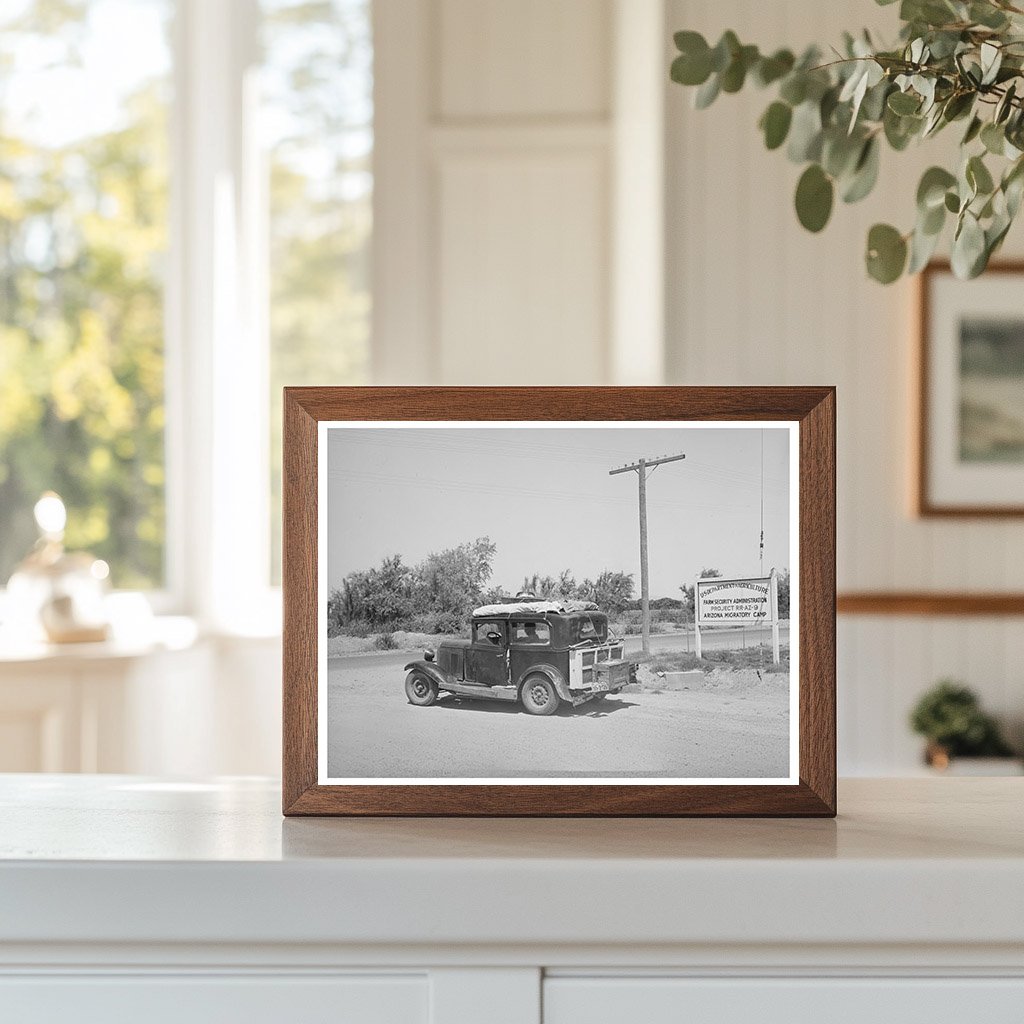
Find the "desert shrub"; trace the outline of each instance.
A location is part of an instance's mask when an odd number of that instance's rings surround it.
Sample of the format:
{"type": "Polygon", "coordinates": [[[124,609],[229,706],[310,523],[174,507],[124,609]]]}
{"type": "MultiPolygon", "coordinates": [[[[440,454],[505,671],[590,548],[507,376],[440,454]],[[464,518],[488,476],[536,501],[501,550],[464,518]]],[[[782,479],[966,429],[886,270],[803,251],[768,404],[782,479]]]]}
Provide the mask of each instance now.
{"type": "Polygon", "coordinates": [[[394,632],[385,632],[379,634],[375,637],[373,646],[379,650],[393,650],[398,648],[398,642],[394,632]]]}
{"type": "Polygon", "coordinates": [[[372,631],[368,622],[364,620],[357,620],[348,624],[338,627],[335,635],[349,636],[359,638],[366,638],[370,636],[372,631]]]}

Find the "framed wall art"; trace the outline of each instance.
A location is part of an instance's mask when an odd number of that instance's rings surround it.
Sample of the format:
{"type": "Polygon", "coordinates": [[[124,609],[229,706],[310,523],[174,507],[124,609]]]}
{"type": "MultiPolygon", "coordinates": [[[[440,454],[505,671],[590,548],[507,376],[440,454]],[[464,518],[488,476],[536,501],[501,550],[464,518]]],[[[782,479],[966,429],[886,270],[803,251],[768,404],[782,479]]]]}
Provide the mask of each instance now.
{"type": "Polygon", "coordinates": [[[835,393],[829,388],[324,388],[286,388],[284,407],[284,814],[293,815],[671,816],[692,815],[832,816],[835,812],[835,393]]]}
{"type": "Polygon", "coordinates": [[[1024,306],[1020,300],[1024,286],[1024,263],[992,263],[982,277],[968,281],[957,280],[946,263],[933,263],[922,273],[919,286],[917,489],[916,510],[922,516],[1024,516],[1024,306]]]}

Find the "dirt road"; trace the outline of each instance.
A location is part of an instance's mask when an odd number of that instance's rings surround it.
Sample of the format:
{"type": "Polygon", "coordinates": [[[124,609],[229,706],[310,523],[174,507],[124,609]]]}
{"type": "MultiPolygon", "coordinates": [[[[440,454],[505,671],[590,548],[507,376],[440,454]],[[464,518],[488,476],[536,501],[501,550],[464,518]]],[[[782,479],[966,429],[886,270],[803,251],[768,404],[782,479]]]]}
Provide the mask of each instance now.
{"type": "Polygon", "coordinates": [[[625,693],[545,718],[529,716],[517,704],[446,697],[430,708],[415,707],[406,702],[402,666],[410,656],[392,654],[330,659],[328,699],[328,769],[331,777],[567,777],[592,776],[697,778],[780,777],[788,775],[788,685],[784,676],[766,676],[764,683],[727,685],[709,681],[702,688],[688,691],[625,693]]]}

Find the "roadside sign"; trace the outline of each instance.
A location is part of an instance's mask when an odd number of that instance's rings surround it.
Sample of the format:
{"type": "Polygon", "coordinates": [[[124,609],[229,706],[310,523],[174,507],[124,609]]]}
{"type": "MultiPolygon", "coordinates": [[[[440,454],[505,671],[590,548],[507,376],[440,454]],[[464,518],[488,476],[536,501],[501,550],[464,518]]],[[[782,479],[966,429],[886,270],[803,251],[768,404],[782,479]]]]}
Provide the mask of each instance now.
{"type": "Polygon", "coordinates": [[[770,624],[772,628],[773,660],[776,665],[780,660],[779,647],[778,582],[774,569],[768,578],[723,579],[716,577],[696,579],[694,591],[695,617],[695,654],[702,658],[701,627],[758,624],[770,624]]]}

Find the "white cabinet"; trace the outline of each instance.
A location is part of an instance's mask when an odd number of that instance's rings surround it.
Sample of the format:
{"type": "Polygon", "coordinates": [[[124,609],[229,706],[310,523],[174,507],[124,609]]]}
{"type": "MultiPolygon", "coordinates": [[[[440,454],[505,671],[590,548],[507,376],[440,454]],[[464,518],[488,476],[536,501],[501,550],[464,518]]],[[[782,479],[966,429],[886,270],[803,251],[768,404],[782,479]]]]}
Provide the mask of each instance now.
{"type": "Polygon", "coordinates": [[[1019,1024],[1024,1017],[1024,979],[974,978],[936,979],[815,977],[792,978],[568,977],[549,977],[544,984],[544,1024],[727,1024],[756,1020],[757,1024],[795,1024],[802,1021],[823,1024],[962,1024],[967,1021],[983,1021],[987,1024],[1019,1024]]]}
{"type": "Polygon", "coordinates": [[[150,1024],[326,1024],[428,1024],[428,981],[422,972],[417,975],[343,975],[328,977],[279,976],[274,978],[246,976],[180,976],[92,977],[0,978],[0,1018],[19,1024],[54,1024],[59,1021],[74,1021],[78,1024],[112,1024],[141,1021],[150,1024]]]}
{"type": "Polygon", "coordinates": [[[741,1024],[965,1024],[1020,1024],[1024,1019],[1024,803],[1019,779],[947,778],[841,781],[838,820],[281,819],[279,786],[261,780],[29,775],[0,777],[0,1023],[41,1024],[66,1020],[112,1024],[291,1024],[741,1024]]]}

